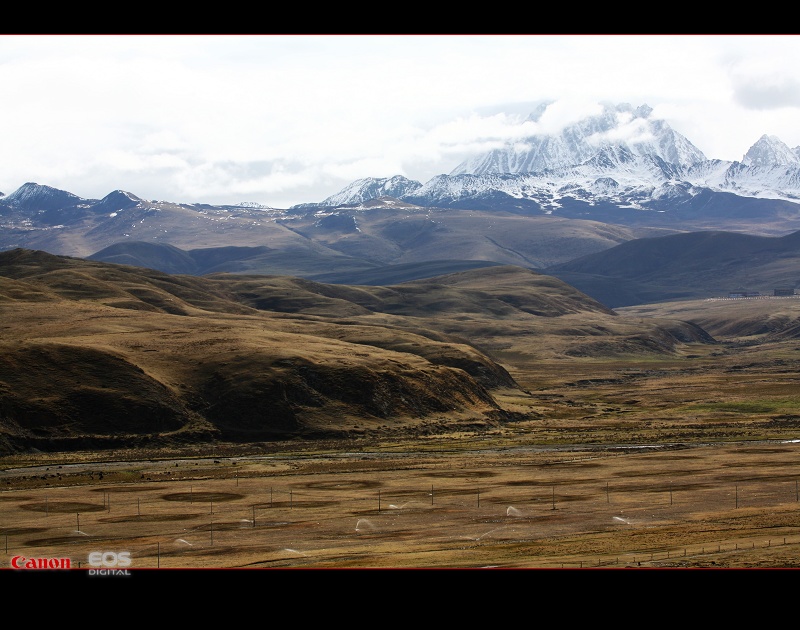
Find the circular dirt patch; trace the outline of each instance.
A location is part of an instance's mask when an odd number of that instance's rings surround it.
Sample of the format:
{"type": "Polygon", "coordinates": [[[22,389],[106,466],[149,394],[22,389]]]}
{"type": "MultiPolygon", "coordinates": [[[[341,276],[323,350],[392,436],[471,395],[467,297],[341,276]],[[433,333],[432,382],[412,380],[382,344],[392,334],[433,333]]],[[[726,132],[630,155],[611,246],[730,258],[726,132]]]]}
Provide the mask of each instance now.
{"type": "Polygon", "coordinates": [[[311,482],[305,485],[306,488],[311,489],[336,490],[344,490],[367,489],[378,487],[383,485],[383,483],[379,481],[369,480],[350,480],[347,481],[311,482]]]}
{"type": "Polygon", "coordinates": [[[147,492],[159,489],[157,487],[149,486],[109,486],[93,489],[92,491],[96,492],[109,493],[113,492],[117,493],[147,492]]]}
{"type": "Polygon", "coordinates": [[[194,531],[227,531],[243,529],[252,529],[253,527],[252,521],[246,520],[241,521],[227,522],[215,522],[200,526],[196,527],[194,531]]]}
{"type": "Polygon", "coordinates": [[[187,493],[175,493],[164,495],[161,498],[167,501],[194,502],[220,502],[231,501],[243,498],[245,495],[233,493],[215,492],[193,492],[187,493]]]}
{"type": "Polygon", "coordinates": [[[437,471],[424,473],[424,477],[445,478],[487,478],[496,476],[498,473],[491,471],[485,471],[481,470],[475,471],[459,470],[461,471],[437,471]]]}
{"type": "MultiPolygon", "coordinates": [[[[74,536],[61,536],[63,537],[58,537],[30,540],[25,542],[26,545],[32,547],[42,547],[64,545],[71,545],[75,543],[78,538],[74,536]]],[[[83,536],[79,540],[88,541],[93,540],[93,537],[83,536]]]]}
{"type": "Polygon", "coordinates": [[[108,508],[103,505],[92,504],[80,502],[55,502],[50,501],[46,502],[34,503],[21,505],[20,508],[31,511],[40,512],[73,513],[95,512],[104,511],[108,508]]]}
{"type": "Polygon", "coordinates": [[[48,528],[31,527],[27,528],[10,528],[6,529],[0,528],[0,536],[24,535],[38,533],[42,532],[47,531],[48,528]]]}
{"type": "Polygon", "coordinates": [[[136,515],[113,517],[98,519],[99,522],[110,523],[117,523],[136,522],[140,523],[149,522],[163,522],[188,520],[198,518],[201,514],[170,514],[166,515],[148,514],[136,515]]]}
{"type": "Polygon", "coordinates": [[[337,505],[341,502],[337,501],[305,501],[296,499],[292,501],[283,500],[270,502],[265,502],[254,504],[254,507],[261,509],[268,509],[280,507],[283,508],[319,508],[337,505]]]}

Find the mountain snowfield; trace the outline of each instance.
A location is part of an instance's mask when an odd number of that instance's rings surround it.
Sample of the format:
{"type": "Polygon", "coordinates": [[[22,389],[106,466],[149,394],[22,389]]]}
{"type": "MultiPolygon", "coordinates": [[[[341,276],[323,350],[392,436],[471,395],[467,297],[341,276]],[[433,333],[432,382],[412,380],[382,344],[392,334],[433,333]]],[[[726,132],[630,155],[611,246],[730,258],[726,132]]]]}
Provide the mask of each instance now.
{"type": "MultiPolygon", "coordinates": [[[[566,128],[558,136],[536,135],[464,161],[447,175],[438,175],[423,184],[398,175],[390,178],[366,178],[357,180],[338,193],[318,203],[302,204],[298,207],[357,205],[382,196],[390,196],[416,205],[452,207],[475,201],[507,198],[526,202],[525,207],[536,205],[546,214],[560,208],[566,200],[580,200],[589,204],[606,203],[637,209],[657,209],[660,201],[692,197],[705,190],[734,193],[739,196],[800,202],[800,146],[792,149],[775,136],[762,135],[739,161],[725,161],[708,158],[686,138],[671,128],[665,121],[651,118],[652,109],[645,104],[635,108],[628,104],[607,105],[600,115],[585,119],[566,128]]],[[[537,121],[547,108],[543,105],[529,116],[528,120],[537,121]]]]}

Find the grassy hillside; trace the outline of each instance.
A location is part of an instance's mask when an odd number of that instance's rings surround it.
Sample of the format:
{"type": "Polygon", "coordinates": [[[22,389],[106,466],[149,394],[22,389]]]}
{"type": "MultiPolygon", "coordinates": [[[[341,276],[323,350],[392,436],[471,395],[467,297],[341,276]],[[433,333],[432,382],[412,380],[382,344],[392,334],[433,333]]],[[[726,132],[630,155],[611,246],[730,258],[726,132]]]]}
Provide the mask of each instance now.
{"type": "Polygon", "coordinates": [[[671,320],[628,321],[555,278],[513,266],[489,267],[387,287],[328,285],[289,276],[250,276],[223,274],[201,277],[168,274],[143,268],[55,256],[26,249],[0,253],[1,354],[0,367],[0,442],[6,450],[25,448],[51,450],[223,440],[245,441],[361,435],[374,432],[432,432],[491,426],[517,419],[517,412],[498,403],[497,390],[520,389],[508,370],[515,360],[578,356],[678,353],[685,343],[713,343],[699,327],[671,320]]]}

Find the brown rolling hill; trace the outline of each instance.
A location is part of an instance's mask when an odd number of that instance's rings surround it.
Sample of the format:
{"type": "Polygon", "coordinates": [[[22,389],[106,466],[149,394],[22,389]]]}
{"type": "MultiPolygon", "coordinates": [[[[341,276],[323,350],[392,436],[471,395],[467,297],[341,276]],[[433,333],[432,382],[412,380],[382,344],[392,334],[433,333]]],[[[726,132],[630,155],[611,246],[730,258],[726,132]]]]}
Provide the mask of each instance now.
{"type": "Polygon", "coordinates": [[[510,369],[540,359],[680,353],[684,344],[715,343],[699,326],[672,319],[625,318],[555,278],[515,266],[487,267],[390,286],[329,285],[295,277],[225,274],[197,277],[16,249],[0,254],[0,452],[24,449],[57,450],[207,443],[219,440],[241,442],[401,433],[425,434],[487,428],[516,419],[515,411],[503,408],[493,393],[517,388],[510,369]]]}
{"type": "Polygon", "coordinates": [[[764,296],[749,298],[716,298],[697,300],[686,300],[622,307],[615,310],[624,317],[664,318],[674,318],[695,323],[717,339],[741,346],[753,346],[794,340],[800,338],[800,295],[790,296],[764,296]]]}

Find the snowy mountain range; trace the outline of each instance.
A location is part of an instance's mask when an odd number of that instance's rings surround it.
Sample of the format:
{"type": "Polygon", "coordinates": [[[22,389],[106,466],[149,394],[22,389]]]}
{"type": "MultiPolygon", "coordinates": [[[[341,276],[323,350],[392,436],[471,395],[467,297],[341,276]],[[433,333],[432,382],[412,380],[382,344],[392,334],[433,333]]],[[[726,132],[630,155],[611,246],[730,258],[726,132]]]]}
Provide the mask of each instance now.
{"type": "MultiPolygon", "coordinates": [[[[469,265],[477,261],[543,268],[609,248],[631,239],[688,231],[719,230],[766,236],[781,236],[800,230],[800,147],[792,149],[775,136],[761,136],[738,162],[710,159],[662,120],[653,119],[649,106],[610,105],[600,114],[570,126],[557,135],[536,135],[464,161],[449,173],[422,183],[403,176],[359,179],[322,202],[279,208],[250,203],[223,206],[143,199],[130,192],[116,189],[101,199],[85,199],[66,191],[29,181],[8,196],[0,195],[0,251],[17,248],[42,250],[53,254],[87,257],[115,245],[145,243],[190,251],[221,247],[224,269],[204,260],[202,265],[170,249],[169,255],[181,259],[169,269],[273,273],[319,278],[346,271],[348,280],[386,265],[412,265],[447,260],[469,265]]],[[[167,255],[161,250],[147,254],[146,266],[161,265],[153,259],[167,255]]],[[[141,247],[126,259],[144,261],[141,247]]],[[[543,114],[543,106],[530,115],[534,121],[543,114]]]]}
{"type": "MultiPolygon", "coordinates": [[[[448,174],[436,176],[424,184],[401,177],[360,179],[320,203],[302,204],[302,207],[325,207],[361,204],[376,197],[390,196],[419,206],[512,209],[562,214],[581,208],[584,214],[591,215],[591,207],[599,205],[640,210],[667,211],[676,203],[686,202],[707,192],[723,192],[745,197],[800,202],[800,147],[790,148],[777,137],[764,135],[750,148],[740,161],[726,161],[708,158],[686,138],[671,128],[665,121],[651,118],[652,110],[647,104],[634,108],[628,104],[606,105],[601,114],[587,118],[566,128],[558,135],[536,135],[464,161],[448,174]]],[[[546,109],[546,103],[529,115],[528,120],[537,122],[546,109]]]]}

